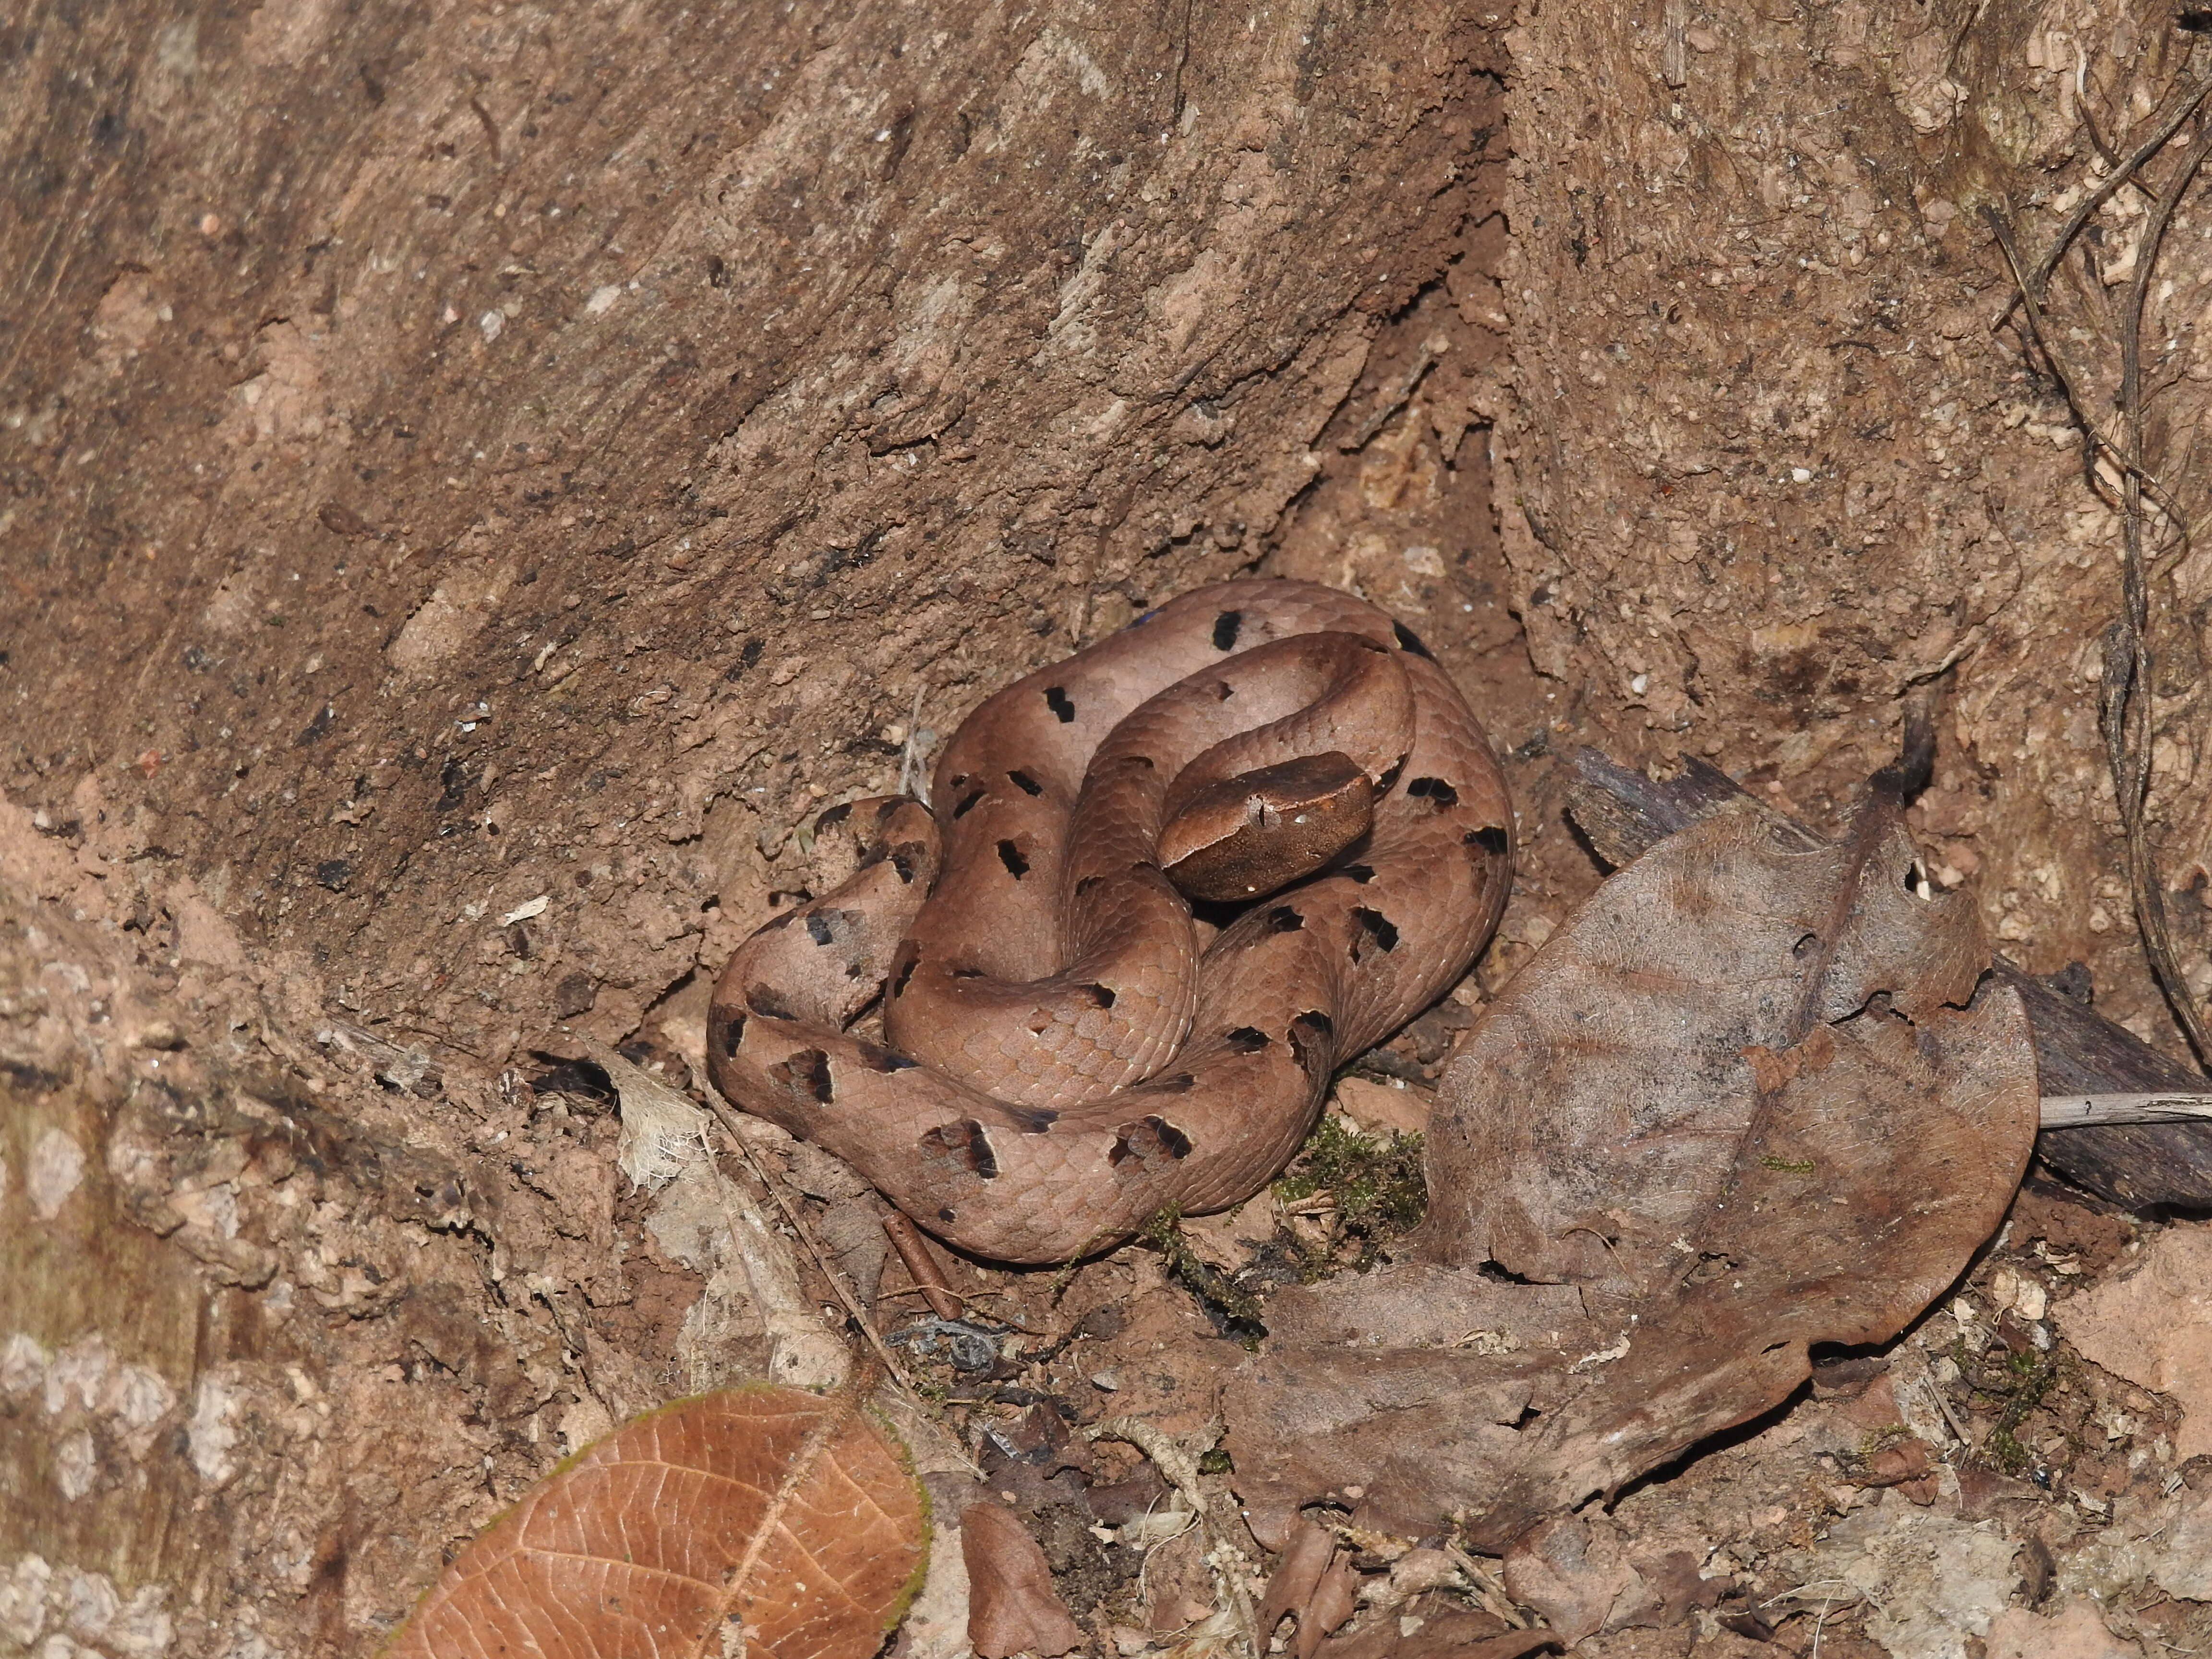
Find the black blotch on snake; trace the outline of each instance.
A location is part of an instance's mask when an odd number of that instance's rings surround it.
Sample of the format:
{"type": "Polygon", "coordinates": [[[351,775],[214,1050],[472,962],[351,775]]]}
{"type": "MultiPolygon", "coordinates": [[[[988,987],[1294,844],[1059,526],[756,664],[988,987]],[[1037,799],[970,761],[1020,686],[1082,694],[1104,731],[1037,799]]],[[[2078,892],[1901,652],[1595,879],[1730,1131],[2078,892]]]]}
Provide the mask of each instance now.
{"type": "Polygon", "coordinates": [[[1001,862],[1011,874],[1018,880],[1026,874],[1030,866],[1028,860],[1022,855],[1014,841],[1006,838],[997,842],[997,852],[1001,862]]]}
{"type": "Polygon", "coordinates": [[[917,1068],[921,1063],[908,1056],[865,1041],[856,1041],[855,1047],[864,1064],[872,1070],[882,1073],[890,1073],[902,1070],[917,1068]]]}
{"type": "Polygon", "coordinates": [[[818,1103],[828,1104],[833,1101],[834,1089],[827,1055],[822,1050],[810,1048],[795,1052],[787,1060],[769,1068],[770,1078],[794,1090],[805,1091],[818,1103]]]}
{"type": "Polygon", "coordinates": [[[1017,769],[1007,772],[1007,777],[1027,794],[1033,797],[1041,795],[1043,787],[1025,773],[1017,769]]]}
{"type": "Polygon", "coordinates": [[[963,1119],[934,1127],[920,1137],[919,1144],[925,1154],[950,1158],[983,1180],[995,1179],[1000,1171],[997,1160],[984,1126],[975,1119],[963,1119]]]}
{"type": "Polygon", "coordinates": [[[1443,811],[1456,805],[1459,799],[1455,788],[1443,779],[1432,777],[1419,777],[1407,784],[1406,793],[1410,797],[1426,797],[1437,811],[1443,811]]]}
{"type": "Polygon", "coordinates": [[[1294,1058],[1300,1069],[1311,1075],[1325,1062],[1328,1041],[1334,1034],[1333,1022],[1321,1011],[1307,1011],[1294,1018],[1290,1023],[1288,1036],[1294,1058]]]}
{"type": "Polygon", "coordinates": [[[1075,706],[1068,697],[1063,687],[1053,686],[1046,690],[1043,695],[1048,707],[1061,723],[1073,723],[1076,714],[1075,706]]]}
{"type": "Polygon", "coordinates": [[[1230,610],[1220,613],[1216,618],[1212,633],[1212,641],[1216,648],[1226,652],[1234,647],[1241,630],[1243,614],[1242,611],[1230,610]]]}
{"type": "Polygon", "coordinates": [[[1467,832],[1462,837],[1462,843],[1479,846],[1487,852],[1495,854],[1503,854],[1508,850],[1510,842],[1506,831],[1501,826],[1491,825],[1467,832]]]}
{"type": "MultiPolygon", "coordinates": [[[[1386,953],[1395,951],[1400,936],[1398,928],[1378,911],[1364,907],[1352,909],[1352,917],[1375,945],[1386,953]]],[[[1352,958],[1357,961],[1361,954],[1356,939],[1352,947],[1352,958]]]]}
{"type": "Polygon", "coordinates": [[[1158,1115],[1148,1115],[1139,1121],[1121,1126],[1107,1157],[1109,1164],[1117,1167],[1132,1158],[1144,1158],[1163,1151],[1176,1160],[1188,1156],[1193,1146],[1189,1135],[1158,1115]]]}
{"type": "Polygon", "coordinates": [[[757,983],[749,988],[745,994],[746,1004],[753,1013],[768,1018],[789,1020],[798,1018],[797,1014],[773,988],[763,983],[757,983]]]}
{"type": "Polygon", "coordinates": [[[1394,634],[1400,646],[1407,652],[1433,661],[1433,654],[1415,633],[1401,622],[1393,621],[1394,634]]]}

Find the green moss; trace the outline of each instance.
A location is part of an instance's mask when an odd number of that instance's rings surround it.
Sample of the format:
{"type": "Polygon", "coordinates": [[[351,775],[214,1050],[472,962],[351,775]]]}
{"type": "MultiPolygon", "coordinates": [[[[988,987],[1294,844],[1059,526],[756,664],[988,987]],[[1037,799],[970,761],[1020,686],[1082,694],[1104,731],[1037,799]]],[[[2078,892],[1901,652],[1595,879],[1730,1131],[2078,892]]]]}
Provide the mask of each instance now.
{"type": "Polygon", "coordinates": [[[1179,1211],[1170,1206],[1155,1215],[1139,1237],[1161,1252],[1170,1276],[1192,1292],[1213,1323],[1225,1334],[1254,1346],[1265,1330],[1261,1305],[1256,1297],[1195,1254],[1182,1234],[1179,1211]]]}
{"type": "Polygon", "coordinates": [[[1386,1136],[1366,1136],[1336,1117],[1323,1117],[1290,1170],[1274,1186],[1278,1198],[1292,1203],[1324,1191],[1331,1193],[1346,1228],[1372,1236],[1392,1237],[1416,1224],[1425,1212],[1427,1195],[1422,1169],[1422,1137],[1419,1133],[1392,1132],[1386,1136]]]}

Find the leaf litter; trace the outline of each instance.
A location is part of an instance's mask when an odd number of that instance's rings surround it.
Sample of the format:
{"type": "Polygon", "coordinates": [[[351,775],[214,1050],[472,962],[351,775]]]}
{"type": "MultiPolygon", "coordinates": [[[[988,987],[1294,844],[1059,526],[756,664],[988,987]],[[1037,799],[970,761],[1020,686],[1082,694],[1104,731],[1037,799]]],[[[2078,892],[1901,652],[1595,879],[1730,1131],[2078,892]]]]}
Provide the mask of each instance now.
{"type": "MultiPolygon", "coordinates": [[[[2021,1331],[2003,1302],[1983,1326],[1926,1325],[1889,1358],[1838,1358],[1889,1340],[1949,1287],[2006,1213],[2037,1122],[2036,1067],[2017,994],[1994,979],[1970,899],[1929,887],[1890,800],[1876,793],[1843,842],[1831,845],[1745,800],[1680,832],[1614,877],[1522,968],[1468,1035],[1441,1089],[1393,1089],[1403,1120],[1374,1138],[1334,1115],[1291,1176],[1235,1214],[1162,1226],[1152,1245],[1057,1274],[1012,1274],[955,1257],[901,1283],[893,1267],[874,1304],[895,1345],[901,1297],[962,1307],[988,1339],[975,1356],[902,1345],[932,1416],[962,1436],[984,1476],[931,1475],[940,1526],[932,1621],[908,1620],[890,1659],[1091,1650],[1106,1659],[1225,1659],[1261,1649],[1319,1659],[1530,1653],[1640,1624],[1761,1643],[1778,1626],[1826,1633],[1827,1653],[1859,1653],[1835,1621],[1853,1613],[1893,1650],[1933,1652],[1985,1629],[2021,1577],[2002,1568],[2000,1505],[2026,1513],[2045,1469],[2031,1443],[2069,1385],[2052,1367],[2002,1363],[2021,1331]],[[1698,1510],[1744,1474],[1753,1451],[1802,1484],[1767,1511],[1698,1510]],[[1668,1520],[1635,1494],[1638,1481],[1694,1447],[1705,1451],[1668,1520]],[[1401,1191],[1425,1159],[1429,1203],[1423,1206],[1401,1191]],[[1990,1568],[1946,1580],[1942,1560],[1990,1568]]],[[[2002,1295],[2042,1315],[2023,1241],[2001,1271],[2002,1295]]],[[[771,1170],[811,1151],[758,1136],[748,1150],[771,1170]]],[[[2087,1582],[2062,1565],[2043,1612],[2087,1582]]]]}
{"type": "Polygon", "coordinates": [[[563,1466],[476,1538],[427,1595],[387,1651],[388,1659],[453,1659],[530,1651],[553,1659],[605,1659],[641,1651],[720,1655],[751,1651],[781,1659],[869,1659],[918,1589],[927,1527],[927,1507],[902,1449],[871,1417],[854,1390],[826,1396],[765,1385],[711,1393],[638,1418],[563,1466]]]}
{"type": "Polygon", "coordinates": [[[1844,842],[1820,845],[1749,804],[1717,813],[1672,836],[1608,881],[1513,981],[1446,1076],[1427,1143],[1431,1206],[1415,1241],[1420,1261],[1309,1293],[1352,1325],[1363,1303],[1402,1299],[1407,1281],[1431,1304],[1458,1298],[1457,1324],[1511,1335],[1512,1352],[1280,1345],[1248,1366],[1230,1392],[1231,1449],[1263,1539],[1305,1503],[1342,1502],[1363,1525],[1419,1535],[1449,1518],[1468,1541],[1500,1550],[1540,1522],[1622,1486],[1692,1445],[1781,1403],[1808,1377],[1815,1345],[1867,1346],[1893,1337],[1954,1279],[2000,1221],[2029,1156],[2039,1111],[2032,1042],[2016,994],[1982,980],[1989,958],[1970,896],[1928,890],[1892,799],[1875,793],[1844,842]]]}

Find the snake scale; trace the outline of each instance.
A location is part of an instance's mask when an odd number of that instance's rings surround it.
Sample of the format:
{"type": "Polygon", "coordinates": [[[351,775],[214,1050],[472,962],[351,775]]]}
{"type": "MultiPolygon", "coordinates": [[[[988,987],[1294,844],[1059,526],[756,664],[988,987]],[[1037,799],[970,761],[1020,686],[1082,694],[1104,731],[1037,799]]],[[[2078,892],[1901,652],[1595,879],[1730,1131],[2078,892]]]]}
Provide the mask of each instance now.
{"type": "Polygon", "coordinates": [[[1512,817],[1504,780],[1479,722],[1417,636],[1386,613],[1347,594],[1305,582],[1255,578],[1186,592],[1129,628],[996,693],[961,725],[935,767],[932,811],[902,796],[831,808],[870,849],[851,880],[776,917],[737,950],[716,983],[708,1018],[709,1075],[729,1100],[843,1158],[919,1224],[975,1255],[1019,1264],[1064,1261],[1127,1240],[1164,1210],[1202,1214],[1249,1197],[1287,1161],[1312,1126],[1336,1068],[1413,1016],[1462,975],[1497,922],[1510,887],[1512,817]],[[884,1040],[873,1042],[846,1029],[880,996],[884,1040]],[[1225,924],[1207,941],[1191,896],[1225,924]]]}

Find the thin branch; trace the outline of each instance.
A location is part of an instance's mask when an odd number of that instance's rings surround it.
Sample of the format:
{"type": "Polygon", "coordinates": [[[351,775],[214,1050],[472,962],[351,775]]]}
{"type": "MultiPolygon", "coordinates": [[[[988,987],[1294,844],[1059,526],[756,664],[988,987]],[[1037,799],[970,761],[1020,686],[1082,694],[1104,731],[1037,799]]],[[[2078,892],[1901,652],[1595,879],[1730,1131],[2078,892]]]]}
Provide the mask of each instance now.
{"type": "MultiPolygon", "coordinates": [[[[1991,209],[1984,216],[2012,271],[2031,343],[2054,374],[2085,440],[2083,464],[2089,487],[2104,499],[2107,484],[2097,463],[2100,455],[2114,464],[2123,538],[2122,614],[2106,632],[2100,720],[2123,830],[2132,899],[2146,956],[2168,1006],[2202,1067],[2212,1062],[2212,1030],[2183,976],[2172,942],[2147,817],[2154,740],[2149,558],[2144,548],[2147,500],[2162,515],[2166,555],[2187,551],[2192,526],[2145,464],[2146,396],[2142,366],[2142,331],[2151,279],[2171,220],[2212,149],[2212,120],[2203,120],[2166,188],[2149,193],[2138,175],[2212,96],[2212,77],[2191,83],[2142,143],[2075,207],[2042,258],[2031,269],[2023,258],[2010,225],[1991,209]],[[2130,180],[2151,195],[2119,316],[2118,434],[2099,422],[2084,392],[2089,381],[2062,353],[2048,317],[2048,283],[2097,211],[2130,180]]],[[[2086,241],[2081,247],[2095,307],[2110,312],[2104,275],[2086,241]]]]}
{"type": "MultiPolygon", "coordinates": [[[[2212,1029],[2182,975],[2172,938],[2146,816],[2151,771],[2153,696],[2148,580],[2143,543],[2143,463],[2146,417],[2141,362],[2142,323],[2151,280],[2170,221],[2212,149],[2212,120],[2203,120],[2169,186],[2160,193],[2139,233],[2133,270],[2122,315],[2122,380],[2119,402],[2126,447],[2123,485],[2124,615],[2108,636],[2103,704],[2105,734],[2127,847],[2130,879],[2141,931],[2160,988],[2201,1066],[2212,1059],[2212,1029]]],[[[2180,527],[2179,515],[2166,508],[2168,526],[2180,527]]]]}

